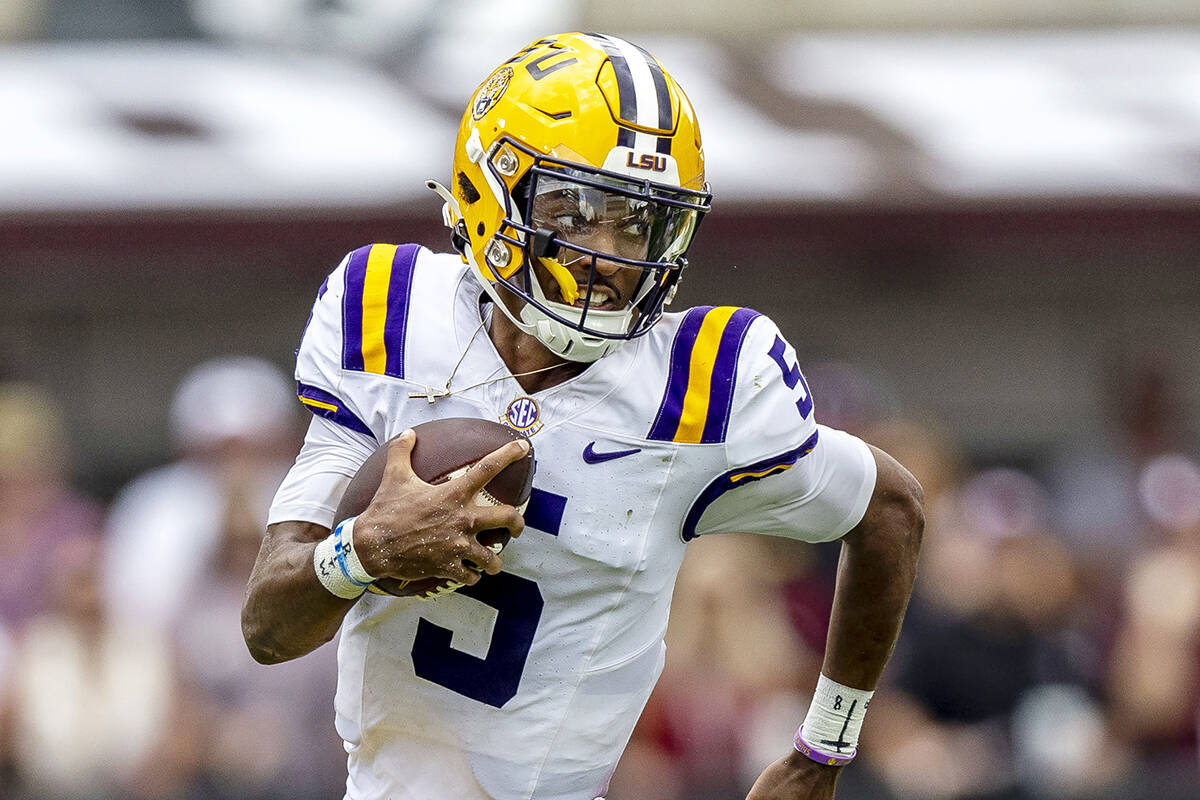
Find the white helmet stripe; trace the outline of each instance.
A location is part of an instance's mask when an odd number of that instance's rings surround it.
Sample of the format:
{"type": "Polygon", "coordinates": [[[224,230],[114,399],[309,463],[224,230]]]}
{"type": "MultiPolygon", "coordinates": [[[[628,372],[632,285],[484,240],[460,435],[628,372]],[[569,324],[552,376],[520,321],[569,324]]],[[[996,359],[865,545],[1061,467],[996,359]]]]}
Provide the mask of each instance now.
{"type": "MultiPolygon", "coordinates": [[[[659,91],[651,65],[657,69],[658,80],[665,84],[661,71],[644,50],[620,38],[601,34],[592,35],[610,55],[618,80],[618,87],[623,117],[629,101],[632,107],[628,120],[641,127],[659,128],[663,117],[670,118],[670,108],[660,108],[660,99],[667,94],[659,91]],[[632,87],[622,80],[626,71],[632,87]],[[627,101],[626,96],[632,88],[632,97],[627,101]]],[[[632,142],[625,141],[619,142],[640,151],[653,151],[657,149],[657,137],[636,131],[632,142]]]]}
{"type": "Polygon", "coordinates": [[[656,95],[656,104],[658,112],[658,119],[656,127],[662,130],[671,130],[673,126],[672,111],[669,92],[665,75],[661,66],[650,53],[640,46],[634,45],[644,58],[650,73],[656,95]]]}

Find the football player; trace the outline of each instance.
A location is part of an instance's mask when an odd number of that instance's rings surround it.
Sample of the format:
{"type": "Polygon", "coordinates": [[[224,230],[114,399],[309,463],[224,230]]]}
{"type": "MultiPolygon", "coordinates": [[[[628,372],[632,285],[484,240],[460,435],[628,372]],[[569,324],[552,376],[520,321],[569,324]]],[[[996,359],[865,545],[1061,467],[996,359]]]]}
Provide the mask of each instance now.
{"type": "Polygon", "coordinates": [[[686,252],[710,202],[697,120],[687,96],[654,55],[613,36],[573,33],[538,39],[500,65],[478,88],[461,120],[448,187],[435,183],[456,253],[435,253],[415,245],[374,244],[350,252],[321,287],[298,354],[299,397],[315,416],[296,463],[276,496],[243,611],[244,637],[256,658],[269,664],[301,656],[340,634],[336,724],[350,758],[346,797],[587,800],[602,794],[665,661],[663,640],[674,581],[689,539],[744,530],[817,542],[841,538],[843,551],[823,668],[807,718],[752,789],[751,798],[831,798],[840,769],[852,759],[868,702],[896,640],[913,581],[923,521],[920,486],[898,463],[853,436],[815,423],[813,401],[791,347],[770,319],[748,308],[705,306],[664,314],[686,266],[686,252]],[[430,419],[465,416],[499,420],[525,435],[446,484],[427,485],[411,469],[412,426],[430,419]],[[536,447],[535,489],[523,517],[511,506],[478,507],[466,501],[493,476],[527,451],[526,439],[536,447]],[[330,531],[336,506],[351,476],[375,449],[392,439],[381,487],[366,510],[330,531]],[[428,600],[363,591],[378,579],[452,578],[465,588],[428,600]],[[474,532],[501,527],[524,534],[499,556],[476,542],[474,532]]]}

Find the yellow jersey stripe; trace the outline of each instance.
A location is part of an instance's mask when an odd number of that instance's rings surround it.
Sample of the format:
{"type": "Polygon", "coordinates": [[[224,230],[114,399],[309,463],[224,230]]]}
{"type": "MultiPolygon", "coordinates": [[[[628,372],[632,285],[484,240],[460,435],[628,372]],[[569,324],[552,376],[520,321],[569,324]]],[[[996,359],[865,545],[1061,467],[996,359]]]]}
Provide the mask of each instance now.
{"type": "Polygon", "coordinates": [[[392,265],[397,249],[397,245],[377,244],[371,247],[364,280],[362,307],[362,351],[364,371],[384,375],[387,367],[387,349],[384,335],[388,309],[388,295],[392,265]]]}
{"type": "Polygon", "coordinates": [[[680,422],[673,441],[684,443],[698,443],[702,441],[710,398],[712,376],[722,335],[732,315],[739,308],[732,306],[715,307],[706,314],[691,353],[688,388],[684,398],[680,422]]]}
{"type": "Polygon", "coordinates": [[[742,480],[750,478],[760,478],[775,472],[783,471],[791,468],[794,464],[789,463],[787,464],[779,464],[764,470],[756,472],[744,472],[731,475],[729,479],[731,483],[736,483],[742,480]]]}
{"type": "Polygon", "coordinates": [[[304,405],[334,412],[338,411],[338,406],[333,404],[324,402],[303,396],[299,396],[299,400],[304,405]]]}

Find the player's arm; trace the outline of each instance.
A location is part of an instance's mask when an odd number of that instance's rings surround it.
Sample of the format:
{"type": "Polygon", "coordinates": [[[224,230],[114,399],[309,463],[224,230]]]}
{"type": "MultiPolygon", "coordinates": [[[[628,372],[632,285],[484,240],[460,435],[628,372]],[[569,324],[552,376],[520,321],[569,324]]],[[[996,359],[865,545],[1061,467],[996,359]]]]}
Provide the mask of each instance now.
{"type": "Polygon", "coordinates": [[[355,600],[335,597],[320,584],[313,569],[313,554],[317,543],[329,536],[329,529],[312,522],[284,521],[268,527],[249,581],[242,611],[242,629],[247,646],[256,661],[266,664],[280,663],[308,653],[332,639],[355,600]]]}
{"type": "MultiPolygon", "coordinates": [[[[888,454],[872,446],[877,475],[870,502],[860,522],[844,537],[822,672],[824,679],[859,690],[873,691],[894,648],[913,586],[924,523],[922,490],[914,477],[888,454]]],[[[795,749],[766,768],[753,787],[747,800],[828,800],[834,796],[834,789],[841,766],[827,766],[795,749]]],[[[851,694],[842,699],[843,711],[850,712],[851,694]]]]}
{"type": "Polygon", "coordinates": [[[725,444],[728,471],[711,482],[694,503],[684,524],[684,537],[750,530],[816,543],[842,539],[842,553],[823,667],[810,710],[787,755],[765,770],[750,795],[751,800],[827,800],[831,798],[839,767],[853,758],[865,708],[895,644],[913,584],[923,524],[922,493],[918,482],[891,457],[850,434],[816,423],[815,405],[793,349],[769,319],[760,316],[750,325],[740,350],[725,444]]]}
{"type": "Polygon", "coordinates": [[[913,587],[924,526],[923,491],[914,476],[887,453],[872,446],[877,470],[876,486],[862,521],[843,538],[833,606],[823,665],[823,673],[842,684],[873,690],[895,646],[913,587]]]}
{"type": "MultiPolygon", "coordinates": [[[[510,443],[483,458],[465,474],[436,486],[424,482],[413,472],[410,457],[416,436],[409,430],[388,445],[387,462],[378,491],[366,509],[354,519],[352,544],[360,567],[373,579],[384,577],[411,580],[433,577],[447,578],[468,585],[478,582],[481,570],[493,574],[503,566],[500,557],[479,543],[475,536],[481,530],[506,528],[518,536],[524,523],[513,506],[479,506],[469,501],[499,472],[525,455],[529,445],[523,440],[510,443]]],[[[243,634],[251,654],[260,663],[277,663],[301,656],[331,640],[364,588],[348,597],[337,596],[319,576],[323,560],[313,555],[331,534],[328,528],[313,522],[283,521],[269,526],[247,587],[242,614],[243,634]]]]}
{"type": "Polygon", "coordinates": [[[242,618],[243,636],[254,658],[263,663],[277,663],[301,656],[332,639],[353,602],[328,593],[313,572],[315,546],[328,538],[337,503],[351,477],[377,446],[374,433],[336,391],[343,381],[342,362],[344,321],[343,300],[351,254],[347,255],[320,286],[297,353],[296,376],[300,401],[314,416],[298,458],[276,493],[268,519],[269,524],[244,595],[242,618]]]}

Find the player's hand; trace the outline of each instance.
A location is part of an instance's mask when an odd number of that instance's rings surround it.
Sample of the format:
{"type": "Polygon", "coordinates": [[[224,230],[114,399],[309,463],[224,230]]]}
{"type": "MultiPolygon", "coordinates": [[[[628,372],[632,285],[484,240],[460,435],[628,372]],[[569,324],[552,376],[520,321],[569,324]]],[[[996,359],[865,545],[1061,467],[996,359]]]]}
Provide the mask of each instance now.
{"type": "Polygon", "coordinates": [[[469,586],[479,581],[481,571],[494,575],[503,567],[501,558],[476,540],[475,534],[483,530],[506,528],[516,537],[525,525],[520,513],[511,505],[480,506],[475,503],[476,494],[503,469],[526,455],[529,445],[523,440],[511,442],[490,453],[457,478],[437,485],[427,484],[413,472],[411,457],[416,435],[409,431],[390,442],[385,469],[380,486],[368,507],[357,518],[354,525],[354,544],[364,568],[370,575],[400,579],[447,578],[469,586]]]}
{"type": "Polygon", "coordinates": [[[760,775],[751,789],[746,800],[833,800],[836,782],[843,767],[823,766],[794,750],[790,754],[770,764],[760,775]]]}

